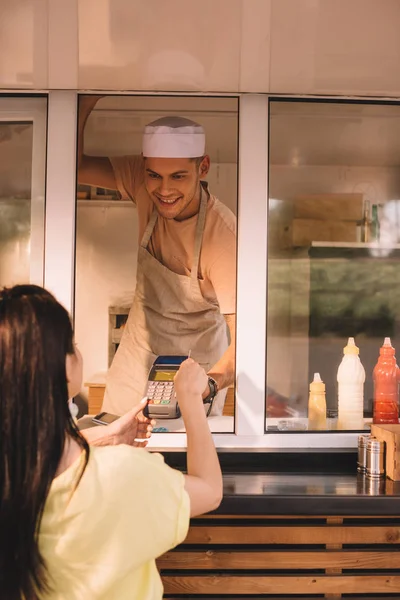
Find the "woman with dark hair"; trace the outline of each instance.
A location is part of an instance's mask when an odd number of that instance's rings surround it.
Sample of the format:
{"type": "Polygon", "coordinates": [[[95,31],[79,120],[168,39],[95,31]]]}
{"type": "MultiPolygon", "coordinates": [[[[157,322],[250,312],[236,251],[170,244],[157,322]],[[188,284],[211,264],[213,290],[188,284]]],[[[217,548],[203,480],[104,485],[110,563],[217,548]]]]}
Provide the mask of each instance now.
{"type": "MultiPolygon", "coordinates": [[[[37,286],[23,285],[0,291],[0,414],[1,424],[0,447],[0,597],[5,600],[33,600],[45,598],[63,600],[162,599],[162,584],[155,565],[155,558],[185,539],[190,517],[217,508],[222,496],[222,479],[217,457],[205,416],[201,395],[207,381],[205,371],[191,359],[184,362],[175,379],[175,389],[187,430],[188,476],[166,466],[160,456],[127,445],[91,447],[77,429],[68,408],[68,400],[79,392],[82,381],[82,358],[74,344],[71,323],[67,312],[49,292],[37,286]]],[[[136,407],[137,421],[136,438],[145,440],[152,425],[141,414],[144,401],[136,407]]]]}

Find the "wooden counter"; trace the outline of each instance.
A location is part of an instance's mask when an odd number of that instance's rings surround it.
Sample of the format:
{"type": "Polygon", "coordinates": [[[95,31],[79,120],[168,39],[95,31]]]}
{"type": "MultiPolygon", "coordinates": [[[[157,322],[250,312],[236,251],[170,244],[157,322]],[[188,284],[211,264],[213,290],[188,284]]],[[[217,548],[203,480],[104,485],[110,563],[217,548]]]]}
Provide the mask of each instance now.
{"type": "Polygon", "coordinates": [[[341,598],[343,594],[357,594],[357,598],[366,598],[365,594],[373,594],[367,598],[381,598],[380,594],[389,594],[393,598],[400,598],[400,518],[396,516],[383,518],[338,517],[333,515],[322,518],[310,517],[266,517],[239,516],[226,518],[220,516],[193,520],[186,540],[183,545],[161,557],[158,561],[165,589],[165,598],[196,597],[222,597],[231,598],[236,594],[253,594],[278,596],[283,594],[285,598],[298,598],[301,593],[308,598],[326,597],[341,598]]]}
{"type": "MultiPolygon", "coordinates": [[[[272,472],[224,473],[224,499],[219,509],[213,514],[192,520],[188,536],[182,545],[157,560],[165,588],[165,598],[264,598],[284,600],[291,598],[341,598],[366,599],[400,598],[400,484],[386,480],[373,485],[355,473],[356,457],[347,452],[341,457],[346,463],[344,472],[338,473],[334,464],[328,464],[326,473],[305,470],[272,472]]],[[[326,454],[325,461],[335,462],[337,456],[326,454]]],[[[263,457],[267,465],[275,460],[263,457]]]]}

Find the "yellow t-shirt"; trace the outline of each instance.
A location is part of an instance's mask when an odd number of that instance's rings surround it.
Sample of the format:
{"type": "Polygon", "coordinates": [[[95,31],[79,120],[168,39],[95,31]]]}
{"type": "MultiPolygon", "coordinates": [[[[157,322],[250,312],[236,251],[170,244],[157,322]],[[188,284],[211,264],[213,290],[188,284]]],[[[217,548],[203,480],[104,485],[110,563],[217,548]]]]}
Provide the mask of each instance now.
{"type": "Polygon", "coordinates": [[[163,593],[162,583],[155,564],[155,559],[184,540],[187,534],[190,516],[190,501],[184,486],[183,474],[167,466],[160,454],[151,454],[144,449],[121,445],[112,447],[91,447],[89,461],[78,487],[74,487],[84,464],[84,454],[67,470],[54,479],[46,503],[39,535],[39,548],[47,564],[53,590],[46,600],[161,600],[163,593]]]}

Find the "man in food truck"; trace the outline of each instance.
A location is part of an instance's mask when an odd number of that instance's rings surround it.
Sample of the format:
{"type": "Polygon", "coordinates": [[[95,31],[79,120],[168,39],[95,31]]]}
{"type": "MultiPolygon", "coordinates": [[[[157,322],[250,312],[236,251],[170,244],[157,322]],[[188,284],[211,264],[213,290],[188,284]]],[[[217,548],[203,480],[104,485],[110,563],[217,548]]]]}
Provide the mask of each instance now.
{"type": "Polygon", "coordinates": [[[124,414],[141,400],[145,392],[150,369],[156,357],[162,355],[190,355],[204,367],[209,376],[208,385],[203,394],[204,400],[213,404],[211,414],[221,414],[227,387],[234,381],[235,359],[236,222],[234,214],[209,192],[207,184],[203,180],[210,168],[210,158],[205,152],[205,134],[202,125],[181,117],[167,117],[156,120],[145,127],[142,144],[142,155],[111,158],[84,155],[83,136],[86,122],[98,99],[94,96],[86,96],[80,99],[78,183],[118,190],[122,200],[130,199],[136,204],[139,228],[139,243],[135,294],[121,341],[107,376],[103,410],[119,415],[124,414]]]}

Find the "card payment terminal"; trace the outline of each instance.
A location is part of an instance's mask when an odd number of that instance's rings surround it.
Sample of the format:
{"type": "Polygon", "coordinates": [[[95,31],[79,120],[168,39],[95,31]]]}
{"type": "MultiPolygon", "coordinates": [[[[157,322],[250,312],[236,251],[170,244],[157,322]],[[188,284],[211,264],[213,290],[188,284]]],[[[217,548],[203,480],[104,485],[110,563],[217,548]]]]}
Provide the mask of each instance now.
{"type": "Polygon", "coordinates": [[[174,419],[180,417],[180,412],[175,393],[173,379],[182,362],[187,359],[187,356],[159,356],[154,362],[149,374],[146,394],[148,399],[148,403],[144,409],[143,412],[146,417],[156,419],[174,419]]]}

